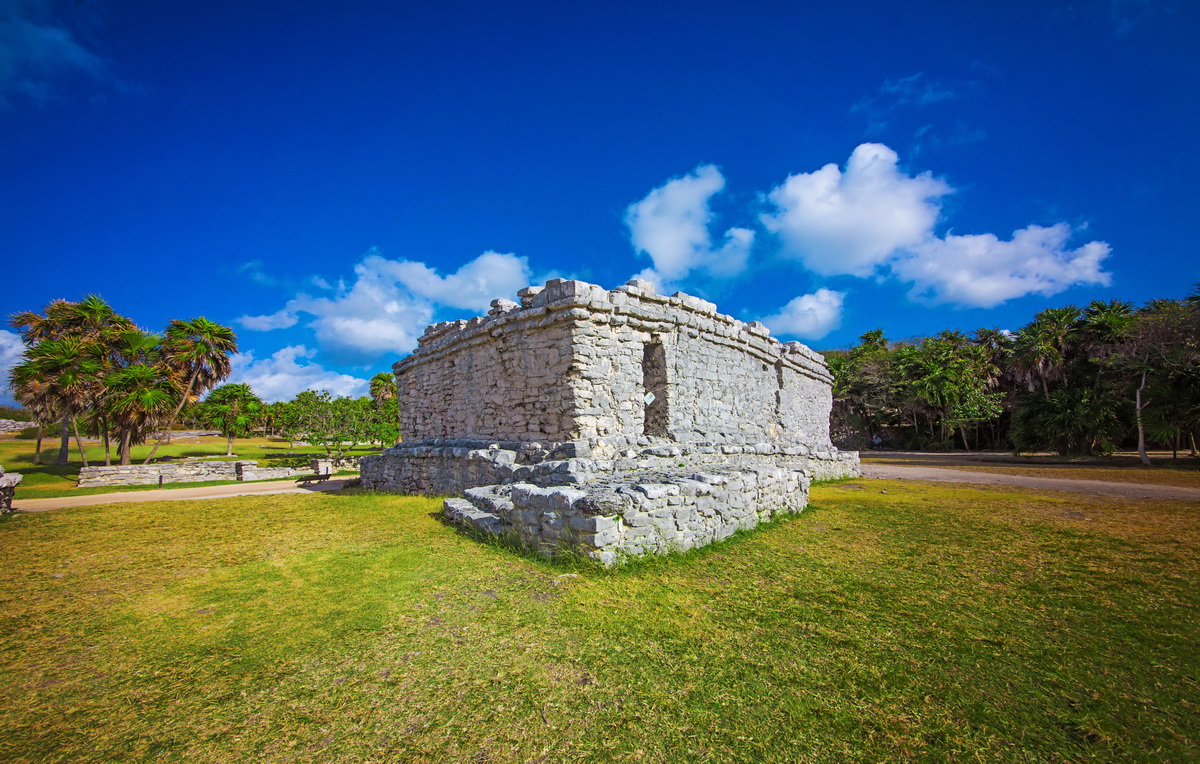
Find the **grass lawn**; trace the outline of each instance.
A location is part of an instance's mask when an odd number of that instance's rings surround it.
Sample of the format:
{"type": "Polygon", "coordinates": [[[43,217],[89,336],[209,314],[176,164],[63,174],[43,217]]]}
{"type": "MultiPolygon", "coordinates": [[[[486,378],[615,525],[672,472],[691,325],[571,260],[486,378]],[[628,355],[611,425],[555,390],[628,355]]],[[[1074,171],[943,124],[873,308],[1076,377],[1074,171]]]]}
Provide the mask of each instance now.
{"type": "MultiPolygon", "coordinates": [[[[24,477],[17,490],[17,498],[45,498],[129,491],[158,489],[157,485],[144,486],[77,488],[78,471],[82,465],[74,440],[71,444],[71,462],[66,466],[33,465],[35,441],[5,437],[0,439],[0,463],[7,472],[20,472],[24,477]]],[[[293,449],[287,441],[271,438],[235,439],[234,450],[237,460],[257,460],[264,466],[270,466],[271,456],[285,457],[293,454],[314,453],[321,451],[319,447],[296,445],[293,449]]],[[[164,444],[156,454],[156,459],[161,456],[184,457],[217,457],[223,461],[228,448],[224,438],[208,437],[176,438],[171,445],[164,444]]],[[[85,442],[85,449],[91,466],[103,466],[103,445],[85,442]]],[[[58,453],[58,440],[43,442],[42,460],[52,462],[58,453]]],[[[206,482],[167,484],[162,488],[177,488],[230,484],[238,481],[208,481],[206,482]]],[[[152,444],[133,447],[132,458],[134,464],[140,464],[151,451],[152,444]]],[[[363,446],[350,451],[352,455],[379,453],[379,449],[363,446]]]]}
{"type": "Polygon", "coordinates": [[[864,464],[931,467],[1024,476],[1137,483],[1200,488],[1200,460],[1182,455],[1177,459],[1156,455],[1152,460],[1154,466],[1148,468],[1142,465],[1136,456],[1119,456],[1072,459],[1054,456],[1036,456],[1004,458],[996,454],[973,455],[964,453],[926,454],[889,454],[885,452],[863,453],[861,460],[864,464]]]}
{"type": "Polygon", "coordinates": [[[1142,501],[884,481],[817,486],[808,511],[715,547],[611,572],[557,566],[467,539],[434,518],[434,500],[373,494],[242,497],[222,500],[97,506],[0,519],[6,563],[0,570],[0,756],[5,761],[171,759],[203,761],[824,761],[917,759],[1186,761],[1200,759],[1200,506],[1186,502],[1142,501]]]}

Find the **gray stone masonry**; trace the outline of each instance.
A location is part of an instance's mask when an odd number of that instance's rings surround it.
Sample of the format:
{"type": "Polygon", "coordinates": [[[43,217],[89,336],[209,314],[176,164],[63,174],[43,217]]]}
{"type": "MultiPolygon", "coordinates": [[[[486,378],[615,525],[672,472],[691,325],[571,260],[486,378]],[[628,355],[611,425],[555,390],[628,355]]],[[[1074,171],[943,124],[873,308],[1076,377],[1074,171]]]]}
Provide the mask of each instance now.
{"type": "Polygon", "coordinates": [[[260,467],[257,461],[187,461],[117,466],[102,466],[81,468],[78,483],[79,487],[150,485],[208,481],[252,481],[312,474],[313,468],[282,468],[260,467]]]}
{"type": "MultiPolygon", "coordinates": [[[[634,280],[611,291],[584,282],[557,279],[519,291],[520,303],[496,299],[488,316],[428,326],[415,352],[394,365],[401,401],[402,444],[361,462],[363,486],[396,492],[451,495],[488,485],[518,509],[490,510],[470,497],[447,501],[446,516],[491,532],[511,532],[531,547],[553,550],[569,544],[608,564],[639,553],[700,545],[727,536],[727,528],[753,524],[777,511],[797,511],[805,505],[809,480],[859,475],[857,452],[839,452],[830,442],[828,431],[832,380],[822,357],[798,342],[780,343],[758,322],[744,323],[717,312],[715,304],[684,294],[658,295],[647,281],[634,280]],[[622,531],[616,546],[579,541],[575,533],[555,533],[555,522],[525,522],[538,501],[511,486],[566,487],[585,494],[584,508],[599,507],[612,496],[632,496],[640,503],[672,500],[647,511],[678,512],[670,529],[622,531]],[[659,484],[643,476],[651,470],[679,491],[654,498],[635,487],[659,484]],[[697,482],[696,474],[725,476],[720,483],[697,482]]],[[[613,512],[581,509],[581,516],[611,516],[613,512]]]]}
{"type": "Polygon", "coordinates": [[[12,501],[14,497],[16,488],[23,480],[23,475],[16,473],[5,474],[3,467],[0,465],[0,514],[6,514],[12,510],[12,501]]]}

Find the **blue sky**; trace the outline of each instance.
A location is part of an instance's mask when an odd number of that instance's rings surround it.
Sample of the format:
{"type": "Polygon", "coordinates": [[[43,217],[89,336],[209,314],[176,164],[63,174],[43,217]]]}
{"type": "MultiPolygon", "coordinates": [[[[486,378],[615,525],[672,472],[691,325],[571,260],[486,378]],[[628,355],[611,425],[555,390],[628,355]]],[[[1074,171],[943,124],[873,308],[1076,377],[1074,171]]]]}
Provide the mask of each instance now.
{"type": "MultiPolygon", "coordinates": [[[[241,349],[234,374],[269,399],[284,399],[309,386],[357,395],[369,377],[409,352],[426,322],[471,316],[523,285],[558,275],[613,287],[636,275],[713,300],[724,311],[820,349],[846,346],[872,327],[899,339],[951,328],[1017,328],[1043,307],[1094,300],[1183,296],[1200,277],[1193,227],[1199,214],[1200,6],[1190,2],[1080,0],[1076,2],[610,3],[189,2],[0,0],[0,311],[6,314],[96,292],[146,328],[161,329],[169,319],[204,315],[237,328],[241,349]]],[[[12,331],[0,331],[0,368],[21,351],[12,331]]]]}

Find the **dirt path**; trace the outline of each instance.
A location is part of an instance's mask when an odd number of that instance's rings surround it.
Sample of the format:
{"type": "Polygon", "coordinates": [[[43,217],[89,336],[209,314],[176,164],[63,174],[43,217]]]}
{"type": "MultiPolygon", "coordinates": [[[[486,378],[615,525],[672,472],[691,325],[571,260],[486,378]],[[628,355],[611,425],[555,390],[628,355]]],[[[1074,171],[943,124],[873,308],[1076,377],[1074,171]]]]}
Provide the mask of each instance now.
{"type": "Polygon", "coordinates": [[[919,480],[1017,486],[1042,490],[1055,490],[1100,495],[1109,495],[1130,498],[1161,498],[1200,501],[1200,488],[1194,488],[1136,483],[1010,475],[954,469],[889,465],[863,464],[862,471],[865,478],[919,480]]]}
{"type": "Polygon", "coordinates": [[[337,490],[343,487],[348,480],[354,479],[358,476],[345,476],[302,487],[286,481],[253,482],[244,484],[110,493],[83,496],[36,499],[18,499],[13,501],[13,509],[22,512],[39,512],[67,508],[101,504],[158,501],[196,500],[251,495],[290,494],[304,494],[337,490]]]}

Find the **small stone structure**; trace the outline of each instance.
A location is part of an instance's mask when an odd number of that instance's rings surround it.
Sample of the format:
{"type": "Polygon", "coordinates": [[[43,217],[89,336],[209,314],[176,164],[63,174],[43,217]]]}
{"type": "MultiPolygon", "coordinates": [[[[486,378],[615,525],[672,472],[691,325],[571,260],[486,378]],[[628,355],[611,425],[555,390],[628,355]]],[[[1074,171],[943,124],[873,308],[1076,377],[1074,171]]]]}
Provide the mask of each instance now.
{"type": "Polygon", "coordinates": [[[101,466],[80,468],[78,487],[96,487],[148,485],[212,481],[250,481],[299,476],[311,474],[315,468],[269,467],[260,467],[256,460],[241,461],[186,461],[117,466],[101,466]]]}
{"type": "Polygon", "coordinates": [[[2,466],[0,466],[0,515],[6,514],[12,511],[12,503],[17,485],[21,483],[23,479],[23,475],[16,473],[5,474],[2,466]]]}
{"type": "Polygon", "coordinates": [[[580,281],[557,279],[519,292],[521,303],[496,299],[488,316],[428,326],[415,351],[394,366],[401,400],[401,431],[407,440],[360,464],[364,487],[398,492],[464,496],[446,501],[445,516],[489,532],[513,534],[531,547],[552,551],[570,547],[610,565],[625,556],[701,546],[784,512],[805,507],[810,479],[858,475],[857,452],[839,452],[828,439],[832,381],[822,357],[798,342],[780,343],[758,322],[744,323],[717,312],[715,304],[681,293],[659,296],[648,282],[636,279],[612,291],[580,281]]]}

